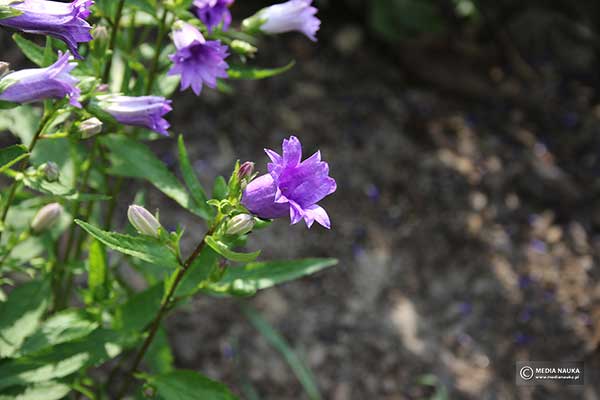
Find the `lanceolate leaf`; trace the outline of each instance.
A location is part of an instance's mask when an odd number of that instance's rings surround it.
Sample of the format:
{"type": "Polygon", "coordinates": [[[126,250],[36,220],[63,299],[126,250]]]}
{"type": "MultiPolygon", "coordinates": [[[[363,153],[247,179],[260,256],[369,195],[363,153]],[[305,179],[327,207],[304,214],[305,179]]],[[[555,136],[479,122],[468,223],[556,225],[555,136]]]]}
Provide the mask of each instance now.
{"type": "Polygon", "coordinates": [[[10,167],[19,161],[27,157],[28,155],[27,148],[23,145],[12,145],[7,147],[0,150],[0,172],[1,172],[10,167]]]}
{"type": "Polygon", "coordinates": [[[50,295],[49,290],[49,283],[46,281],[33,281],[22,285],[13,290],[9,296],[7,301],[0,304],[0,358],[12,356],[21,346],[26,337],[34,333],[38,326],[40,318],[46,309],[50,295]]]}
{"type": "Polygon", "coordinates": [[[27,58],[39,66],[44,66],[44,48],[34,43],[29,40],[24,38],[19,34],[14,33],[12,37],[15,42],[27,58]]]}
{"type": "Polygon", "coordinates": [[[128,255],[139,258],[150,263],[172,268],[179,268],[179,263],[176,256],[162,243],[157,239],[147,236],[132,236],[111,232],[104,231],[94,226],[80,220],[74,221],[99,241],[109,247],[115,250],[128,255]]]}
{"type": "Polygon", "coordinates": [[[209,218],[205,208],[200,208],[176,177],[168,170],[164,163],[157,159],[150,149],[143,144],[121,135],[109,135],[101,139],[102,143],[108,147],[110,151],[109,156],[111,163],[111,167],[108,172],[115,175],[136,178],[141,178],[147,180],[169,197],[193,213],[204,218],[209,218]]]}
{"type": "Polygon", "coordinates": [[[0,400],[59,400],[65,397],[71,390],[69,386],[63,383],[49,381],[26,387],[15,387],[7,390],[0,396],[0,400]]]}
{"type": "Polygon", "coordinates": [[[249,295],[258,290],[264,289],[305,276],[312,274],[338,263],[337,259],[326,258],[322,259],[314,258],[308,259],[281,261],[253,262],[240,267],[228,268],[221,280],[217,283],[205,286],[204,290],[210,293],[221,294],[244,295],[249,295]]]}
{"type": "Polygon", "coordinates": [[[197,178],[189,159],[182,134],[178,139],[179,161],[181,170],[185,183],[189,190],[192,197],[195,201],[199,208],[203,209],[204,213],[210,217],[213,215],[214,211],[206,202],[208,200],[204,190],[197,178]]]}
{"type": "Polygon", "coordinates": [[[295,65],[295,61],[292,61],[286,65],[282,67],[277,68],[263,69],[241,66],[232,66],[227,70],[229,79],[243,79],[254,80],[263,79],[275,76],[283,73],[289,70],[295,65]]]}
{"type": "Polygon", "coordinates": [[[230,250],[226,244],[219,240],[211,236],[207,236],[205,239],[207,245],[211,247],[215,251],[219,254],[228,259],[233,261],[242,262],[248,262],[252,261],[257,258],[260,253],[260,251],[249,253],[241,253],[230,250]]]}
{"type": "Polygon", "coordinates": [[[222,384],[212,380],[194,371],[186,370],[177,370],[162,375],[144,376],[148,383],[156,387],[159,395],[166,400],[195,400],[200,399],[223,400],[233,400],[238,399],[222,384]]]}

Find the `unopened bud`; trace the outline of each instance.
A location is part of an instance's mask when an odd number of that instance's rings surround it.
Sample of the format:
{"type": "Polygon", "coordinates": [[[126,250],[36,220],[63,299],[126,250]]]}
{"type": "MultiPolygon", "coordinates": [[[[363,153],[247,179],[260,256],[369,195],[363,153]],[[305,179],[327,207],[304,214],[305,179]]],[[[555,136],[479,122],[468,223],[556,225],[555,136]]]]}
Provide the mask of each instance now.
{"type": "Polygon", "coordinates": [[[105,26],[101,25],[97,25],[92,31],[92,36],[95,40],[100,41],[107,40],[109,37],[108,32],[105,26]]]}
{"type": "Polygon", "coordinates": [[[241,165],[238,172],[238,176],[240,180],[245,179],[243,178],[248,178],[253,174],[254,168],[255,163],[248,161],[247,161],[242,164],[241,165]]]}
{"type": "Polygon", "coordinates": [[[253,229],[255,223],[254,219],[251,215],[247,214],[239,214],[230,219],[227,224],[225,233],[228,235],[240,235],[245,234],[249,232],[253,229]]]}
{"type": "Polygon", "coordinates": [[[10,65],[9,63],[4,62],[0,62],[0,77],[4,75],[9,71],[10,65]]]}
{"type": "Polygon", "coordinates": [[[39,233],[53,226],[63,213],[63,207],[58,203],[50,203],[40,209],[37,213],[33,219],[31,223],[31,228],[34,233],[39,233]]]}
{"type": "Polygon", "coordinates": [[[42,165],[42,171],[46,180],[50,182],[53,182],[58,180],[60,175],[60,171],[58,165],[54,162],[50,161],[42,165]]]}
{"type": "Polygon", "coordinates": [[[161,226],[158,220],[147,210],[143,207],[136,205],[130,205],[128,209],[127,215],[130,222],[136,229],[140,234],[146,235],[158,238],[158,230],[161,226]]]}
{"type": "Polygon", "coordinates": [[[235,39],[230,44],[230,48],[236,53],[251,57],[255,55],[255,54],[258,50],[256,47],[247,42],[241,40],[235,39]]]}
{"type": "Polygon", "coordinates": [[[97,117],[93,117],[83,121],[79,125],[79,130],[83,139],[89,138],[98,134],[102,131],[103,125],[101,121],[97,117]]]}

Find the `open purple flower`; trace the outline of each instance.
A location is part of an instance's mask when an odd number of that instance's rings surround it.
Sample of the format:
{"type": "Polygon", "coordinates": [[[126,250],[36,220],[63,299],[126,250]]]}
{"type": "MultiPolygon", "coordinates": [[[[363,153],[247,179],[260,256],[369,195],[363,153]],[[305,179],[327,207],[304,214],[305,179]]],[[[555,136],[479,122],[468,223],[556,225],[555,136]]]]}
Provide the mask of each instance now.
{"type": "Polygon", "coordinates": [[[0,94],[0,100],[18,103],[26,103],[51,99],[61,99],[68,96],[71,104],[77,107],[81,107],[78,101],[80,95],[80,91],[75,85],[80,81],[70,75],[70,71],[78,65],[74,62],[70,62],[70,56],[69,52],[62,54],[59,52],[58,60],[53,64],[45,68],[40,68],[26,69],[10,73],[4,76],[0,80],[0,87],[6,86],[0,94]]]}
{"type": "Polygon", "coordinates": [[[319,150],[306,160],[301,161],[302,155],[301,143],[295,136],[283,140],[283,152],[282,157],[272,150],[264,149],[272,162],[267,165],[269,173],[252,180],[246,187],[242,196],[242,204],[251,212],[261,218],[268,219],[278,218],[289,215],[293,225],[304,218],[306,225],[310,228],[315,221],[330,230],[330,220],[325,210],[316,203],[336,190],[336,181],[328,176],[329,168],[326,162],[322,162],[319,150]]]}
{"type": "Polygon", "coordinates": [[[135,97],[110,94],[106,95],[97,96],[98,106],[105,112],[109,114],[120,123],[127,125],[143,127],[150,129],[162,135],[168,136],[167,128],[171,125],[162,117],[172,109],[170,105],[171,101],[159,96],[145,96],[135,97]]]}
{"type": "Polygon", "coordinates": [[[0,20],[0,25],[8,27],[29,33],[53,36],[65,42],[73,55],[77,58],[82,58],[77,50],[77,43],[88,42],[93,39],[90,33],[91,27],[85,19],[90,15],[90,8],[94,2],[90,0],[76,0],[71,3],[66,3],[43,0],[22,0],[10,4],[11,7],[23,13],[17,16],[0,20]]]}
{"type": "Polygon", "coordinates": [[[181,21],[174,23],[173,40],[177,50],[176,53],[169,56],[174,64],[167,74],[172,75],[181,75],[181,91],[191,86],[195,94],[199,95],[204,84],[214,89],[217,84],[217,78],[226,78],[228,65],[224,60],[228,55],[227,46],[222,45],[220,41],[206,41],[200,32],[193,26],[181,21]]]}
{"type": "Polygon", "coordinates": [[[231,23],[232,17],[228,7],[235,1],[233,0],[194,0],[193,5],[193,9],[197,16],[206,26],[209,32],[211,31],[223,21],[223,30],[226,31],[231,23]]]}
{"type": "Polygon", "coordinates": [[[311,6],[313,0],[290,0],[286,2],[270,6],[261,10],[251,17],[243,21],[243,26],[252,29],[257,29],[265,33],[274,34],[295,31],[301,32],[311,40],[316,41],[316,33],[320,26],[320,21],[315,15],[318,10],[311,6]]]}

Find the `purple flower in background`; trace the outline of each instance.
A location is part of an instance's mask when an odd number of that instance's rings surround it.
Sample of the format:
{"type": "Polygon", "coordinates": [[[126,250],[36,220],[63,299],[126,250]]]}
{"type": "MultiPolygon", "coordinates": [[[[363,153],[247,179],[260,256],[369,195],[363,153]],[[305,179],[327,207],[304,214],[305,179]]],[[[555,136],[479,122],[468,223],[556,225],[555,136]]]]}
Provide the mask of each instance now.
{"type": "Polygon", "coordinates": [[[226,31],[230,24],[232,19],[229,7],[233,2],[235,0],[194,0],[193,4],[193,8],[197,16],[206,26],[209,32],[223,21],[223,30],[226,31]]]}
{"type": "Polygon", "coordinates": [[[321,22],[315,15],[318,10],[311,6],[313,0],[290,0],[286,2],[270,6],[261,10],[253,16],[243,21],[243,26],[251,29],[256,28],[263,32],[271,34],[275,34],[293,31],[297,31],[303,33],[312,41],[316,41],[315,35],[319,28],[321,22]]]}
{"type": "Polygon", "coordinates": [[[77,51],[77,43],[88,42],[93,39],[90,33],[91,27],[85,19],[90,15],[90,7],[95,3],[90,0],[76,0],[71,3],[66,3],[43,0],[22,0],[10,4],[11,7],[23,13],[17,16],[0,20],[0,25],[8,27],[28,33],[52,36],[64,41],[76,58],[82,58],[77,51]]]}
{"type": "Polygon", "coordinates": [[[248,183],[243,193],[242,204],[250,211],[261,218],[270,219],[283,217],[289,214],[292,225],[304,219],[309,229],[315,220],[326,228],[330,229],[330,220],[325,210],[316,203],[336,190],[336,183],[334,179],[328,176],[329,168],[326,162],[322,162],[319,150],[306,160],[301,161],[302,154],[301,143],[295,136],[283,140],[283,152],[282,156],[271,150],[264,149],[272,162],[267,165],[269,173],[261,176],[248,183]]]}
{"type": "Polygon", "coordinates": [[[162,117],[172,109],[170,105],[171,101],[159,96],[145,96],[135,97],[110,94],[106,95],[97,96],[98,104],[103,111],[109,114],[119,122],[123,124],[148,128],[162,135],[168,136],[167,128],[171,125],[162,117]]]}
{"type": "Polygon", "coordinates": [[[227,46],[222,45],[220,41],[206,41],[200,32],[194,26],[181,21],[174,23],[173,40],[177,50],[176,53],[169,56],[174,63],[173,67],[169,70],[168,75],[181,75],[181,91],[191,86],[195,94],[199,95],[204,84],[214,89],[217,84],[217,78],[226,78],[228,65],[224,60],[228,55],[227,46]]]}
{"type": "Polygon", "coordinates": [[[63,54],[59,53],[58,60],[53,64],[45,68],[40,68],[26,69],[10,73],[0,79],[0,87],[7,85],[5,89],[0,93],[0,100],[18,103],[26,103],[45,100],[46,99],[61,99],[68,95],[71,104],[77,107],[81,107],[78,101],[80,95],[80,91],[75,85],[80,81],[69,74],[70,72],[77,64],[70,61],[70,55],[68,52],[63,54]]]}

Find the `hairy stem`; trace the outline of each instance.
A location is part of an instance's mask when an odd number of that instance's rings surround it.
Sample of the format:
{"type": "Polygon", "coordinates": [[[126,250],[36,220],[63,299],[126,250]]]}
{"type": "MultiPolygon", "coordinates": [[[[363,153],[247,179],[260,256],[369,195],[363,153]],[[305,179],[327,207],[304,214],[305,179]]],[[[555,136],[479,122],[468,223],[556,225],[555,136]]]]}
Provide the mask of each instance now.
{"type": "Polygon", "coordinates": [[[159,328],[163,318],[169,310],[173,296],[177,288],[183,277],[193,262],[200,254],[205,246],[205,239],[213,232],[209,230],[197,246],[192,254],[186,260],[181,269],[178,270],[176,277],[167,294],[164,298],[157,314],[150,324],[148,335],[136,355],[131,366],[128,371],[124,376],[124,381],[117,395],[117,399],[121,399],[127,392],[131,383],[131,378],[138,368],[145,354],[153,340],[159,328]]]}

